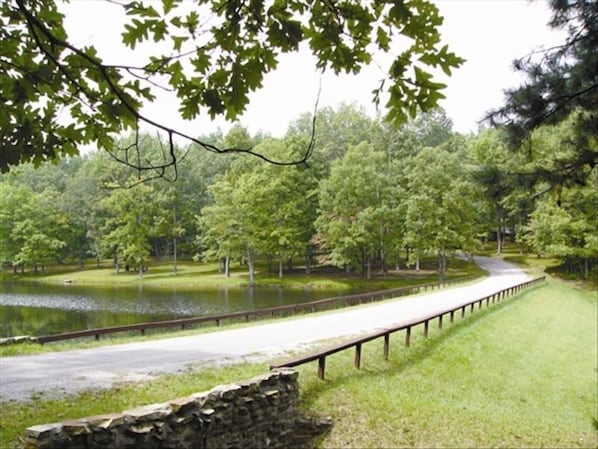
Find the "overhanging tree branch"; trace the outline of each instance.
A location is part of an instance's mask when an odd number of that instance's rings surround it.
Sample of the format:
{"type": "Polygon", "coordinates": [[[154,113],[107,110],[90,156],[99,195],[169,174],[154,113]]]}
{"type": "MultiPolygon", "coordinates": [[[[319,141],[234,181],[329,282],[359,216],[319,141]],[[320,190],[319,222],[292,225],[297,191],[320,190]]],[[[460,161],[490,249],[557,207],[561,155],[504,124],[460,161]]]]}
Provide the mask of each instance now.
{"type": "Polygon", "coordinates": [[[200,0],[190,9],[177,2],[157,2],[126,0],[107,0],[123,9],[129,20],[121,36],[123,47],[131,49],[146,43],[165,43],[170,46],[169,55],[156,51],[142,66],[103,63],[94,46],[80,47],[71,43],[63,25],[65,17],[54,2],[47,0],[7,0],[0,3],[0,38],[3,42],[3,58],[23,68],[18,74],[0,72],[0,85],[14,87],[12,96],[3,93],[5,115],[0,115],[1,141],[0,170],[5,172],[15,165],[32,161],[36,166],[45,161],[79,153],[80,146],[93,142],[106,151],[117,151],[114,137],[124,131],[149,128],[167,135],[174,148],[164,152],[165,160],[148,163],[141,158],[137,170],[158,173],[176,165],[179,157],[173,145],[183,140],[211,152],[249,154],[275,165],[305,164],[312,153],[315,139],[315,115],[309,145],[294,160],[278,160],[255,152],[253,148],[222,148],[163,123],[142,111],[143,102],[153,100],[156,88],[171,93],[178,99],[180,117],[189,121],[206,112],[212,117],[222,116],[233,122],[247,107],[250,93],[262,87],[265,75],[277,67],[279,54],[298,51],[301,43],[307,43],[319,69],[332,68],[335,73],[357,73],[370,62],[372,52],[391,53],[391,40],[400,35],[413,41],[413,45],[394,59],[406,69],[398,72],[394,63],[389,69],[386,84],[390,98],[387,104],[389,120],[399,125],[419,107],[424,110],[435,107],[445,85],[431,82],[428,67],[440,68],[447,74],[464,61],[440,43],[438,9],[428,0],[396,5],[350,0],[339,4],[325,0],[292,0],[281,2],[200,0]],[[70,116],[65,120],[56,110],[63,107],[70,116]]]}
{"type": "MultiPolygon", "coordinates": [[[[139,134],[139,123],[143,123],[168,134],[169,156],[163,164],[152,164],[132,163],[128,158],[122,159],[111,153],[116,160],[140,172],[149,171],[158,172],[157,176],[143,179],[164,178],[166,170],[172,167],[175,171],[174,180],[176,180],[176,166],[178,161],[176,154],[174,136],[179,137],[189,142],[194,143],[206,150],[219,154],[230,153],[238,153],[251,155],[275,165],[286,166],[305,164],[312,153],[315,140],[315,134],[317,107],[319,99],[319,92],[314,112],[310,142],[300,158],[288,161],[272,159],[249,148],[220,148],[214,145],[162,124],[139,112],[138,107],[132,103],[125,92],[116,83],[110,73],[110,69],[116,69],[122,67],[105,65],[98,58],[94,58],[75,46],[59,38],[54,34],[30,12],[22,0],[16,0],[19,9],[25,16],[33,37],[39,49],[64,75],[69,81],[73,85],[89,99],[93,101],[97,99],[95,95],[79,83],[66,66],[60,62],[54,51],[50,51],[41,41],[37,35],[40,31],[49,41],[53,47],[68,50],[80,57],[96,70],[109,87],[110,93],[114,95],[136,121],[135,134],[139,134]]],[[[126,67],[127,71],[135,70],[144,71],[144,67],[126,67]]],[[[103,104],[110,106],[111,103],[101,100],[103,104]]],[[[136,137],[136,150],[139,151],[138,142],[136,137]]],[[[242,8],[242,2],[238,7],[242,8]]],[[[124,150],[128,155],[128,149],[124,150]]]]}

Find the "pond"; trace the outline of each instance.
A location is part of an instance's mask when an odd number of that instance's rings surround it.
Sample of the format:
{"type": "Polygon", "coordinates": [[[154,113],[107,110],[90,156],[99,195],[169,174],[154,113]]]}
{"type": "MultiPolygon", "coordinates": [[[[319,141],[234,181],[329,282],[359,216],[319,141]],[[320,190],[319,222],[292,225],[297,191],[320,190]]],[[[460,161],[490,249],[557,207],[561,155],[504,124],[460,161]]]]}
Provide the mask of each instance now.
{"type": "Polygon", "coordinates": [[[304,302],[344,294],[348,292],[332,292],[328,290],[297,290],[272,287],[199,291],[155,290],[143,286],[133,287],[112,286],[106,287],[84,286],[72,284],[60,285],[14,282],[1,282],[0,287],[0,338],[21,335],[37,336],[85,329],[206,315],[264,308],[304,302]]]}

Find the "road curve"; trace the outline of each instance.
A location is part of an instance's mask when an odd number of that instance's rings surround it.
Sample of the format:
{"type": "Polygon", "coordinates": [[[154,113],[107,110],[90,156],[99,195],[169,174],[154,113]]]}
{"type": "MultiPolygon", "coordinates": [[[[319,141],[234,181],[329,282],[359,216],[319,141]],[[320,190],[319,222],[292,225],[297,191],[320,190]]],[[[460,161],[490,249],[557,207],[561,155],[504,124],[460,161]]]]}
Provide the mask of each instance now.
{"type": "Polygon", "coordinates": [[[488,278],[471,285],[377,303],[363,307],[343,309],[325,314],[319,314],[277,322],[272,322],[239,329],[212,332],[198,335],[108,346],[96,348],[35,355],[0,357],[0,403],[8,400],[27,401],[33,395],[42,392],[47,396],[70,394],[89,388],[108,388],[116,383],[148,379],[157,375],[215,363],[231,363],[259,358],[270,358],[283,352],[304,347],[317,341],[358,334],[397,324],[437,311],[447,310],[527,280],[527,275],[516,266],[500,260],[483,257],[475,257],[476,263],[491,274],[488,278]]]}

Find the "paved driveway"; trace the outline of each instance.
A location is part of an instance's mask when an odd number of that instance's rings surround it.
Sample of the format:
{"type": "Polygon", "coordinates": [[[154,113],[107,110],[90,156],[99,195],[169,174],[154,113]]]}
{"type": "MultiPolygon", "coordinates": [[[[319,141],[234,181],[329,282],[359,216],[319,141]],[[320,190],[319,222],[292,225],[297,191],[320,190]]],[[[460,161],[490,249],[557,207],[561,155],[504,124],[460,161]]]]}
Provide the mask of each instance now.
{"type": "Polygon", "coordinates": [[[86,388],[107,388],[118,382],[147,379],[163,373],[180,371],[189,367],[218,363],[231,363],[248,359],[269,358],[286,351],[301,348],[318,341],[363,333],[426,315],[432,312],[450,309],[524,281],[528,278],[519,268],[503,261],[482,257],[476,257],[476,263],[489,272],[491,276],[472,285],[444,290],[353,308],[277,322],[270,322],[245,328],[143,342],[116,345],[90,349],[0,358],[0,400],[28,400],[35,392],[43,392],[48,395],[61,394],[71,394],[86,388]]]}

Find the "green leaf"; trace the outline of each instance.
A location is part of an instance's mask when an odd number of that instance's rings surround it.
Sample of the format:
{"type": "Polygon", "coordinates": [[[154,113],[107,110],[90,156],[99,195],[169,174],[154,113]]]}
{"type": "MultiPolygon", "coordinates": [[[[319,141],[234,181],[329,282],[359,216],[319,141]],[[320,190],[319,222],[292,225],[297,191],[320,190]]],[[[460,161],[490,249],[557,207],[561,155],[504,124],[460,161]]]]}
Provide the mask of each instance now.
{"type": "Polygon", "coordinates": [[[173,8],[180,2],[177,0],[162,0],[162,5],[164,13],[164,14],[168,14],[169,12],[173,10],[173,8]]]}
{"type": "Polygon", "coordinates": [[[382,50],[387,51],[389,50],[390,38],[387,32],[381,26],[377,28],[376,33],[376,41],[378,45],[382,50]]]}

